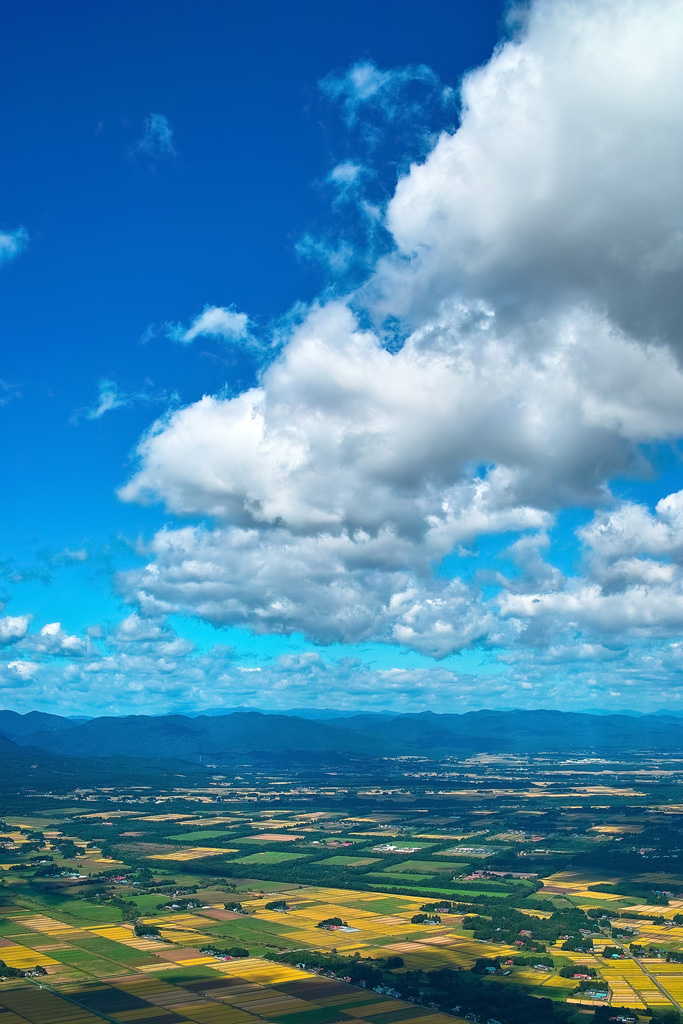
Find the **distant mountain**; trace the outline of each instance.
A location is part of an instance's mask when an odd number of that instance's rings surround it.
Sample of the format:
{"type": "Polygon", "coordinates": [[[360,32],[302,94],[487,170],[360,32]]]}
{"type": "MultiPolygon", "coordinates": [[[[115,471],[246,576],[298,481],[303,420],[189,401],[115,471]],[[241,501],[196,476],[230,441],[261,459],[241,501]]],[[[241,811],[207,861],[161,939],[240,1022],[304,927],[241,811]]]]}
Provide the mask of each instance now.
{"type": "Polygon", "coordinates": [[[74,720],[56,715],[34,711],[23,714],[8,710],[0,710],[0,734],[13,738],[38,732],[45,733],[74,727],[74,720]]]}
{"type": "MultiPolygon", "coordinates": [[[[591,750],[610,752],[633,750],[677,750],[683,748],[683,721],[675,717],[655,716],[635,718],[625,715],[594,716],[588,714],[545,710],[523,711],[495,711],[484,710],[457,715],[426,713],[414,715],[403,715],[388,722],[375,724],[373,732],[394,747],[420,746],[432,754],[445,754],[459,751],[531,753],[591,750]]],[[[344,721],[347,728],[352,728],[357,718],[344,721]]]]}
{"type": "MultiPolygon", "coordinates": [[[[356,710],[322,709],[314,709],[300,708],[281,710],[274,712],[268,712],[258,708],[239,706],[230,708],[204,710],[197,712],[188,713],[188,717],[194,718],[201,716],[216,717],[235,713],[254,712],[261,714],[275,714],[287,717],[298,717],[303,719],[318,720],[346,719],[356,716],[360,713],[356,710]]],[[[395,717],[400,713],[385,711],[363,713],[376,717],[391,718],[395,717]]]]}
{"type": "MultiPolygon", "coordinates": [[[[131,716],[120,718],[98,718],[64,730],[29,734],[18,739],[23,744],[37,746],[52,752],[86,757],[111,755],[180,757],[221,759],[250,754],[312,753],[361,755],[368,752],[368,739],[360,733],[306,720],[283,716],[242,711],[222,716],[200,716],[193,718],[177,715],[159,717],[131,716]]],[[[381,743],[379,752],[386,753],[381,743]]]]}
{"type": "MultiPolygon", "coordinates": [[[[582,708],[580,713],[591,715],[606,716],[610,716],[615,714],[614,710],[612,710],[601,708],[582,708]]],[[[640,717],[648,713],[658,713],[656,712],[645,712],[628,709],[620,709],[618,713],[620,715],[635,717],[640,717]]]]}
{"type": "Polygon", "coordinates": [[[109,717],[95,718],[77,724],[67,719],[35,712],[22,716],[0,711],[0,723],[10,724],[0,731],[14,743],[58,754],[88,758],[114,756],[175,758],[224,762],[270,757],[318,759],[331,756],[357,758],[407,755],[436,757],[480,753],[554,753],[588,751],[616,754],[634,751],[677,751],[683,749],[683,719],[659,713],[637,717],[626,715],[601,715],[543,710],[485,710],[460,714],[363,714],[324,720],[246,710],[226,714],[189,716],[182,715],[109,717]]]}

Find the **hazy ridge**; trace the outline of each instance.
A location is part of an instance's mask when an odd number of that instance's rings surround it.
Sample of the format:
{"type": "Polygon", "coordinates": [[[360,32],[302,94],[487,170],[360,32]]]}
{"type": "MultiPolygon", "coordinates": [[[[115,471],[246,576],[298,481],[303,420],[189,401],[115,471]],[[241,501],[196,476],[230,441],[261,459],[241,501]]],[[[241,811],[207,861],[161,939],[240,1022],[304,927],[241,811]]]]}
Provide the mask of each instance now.
{"type": "Polygon", "coordinates": [[[594,751],[616,753],[629,750],[674,751],[683,748],[683,719],[663,714],[642,716],[577,713],[546,710],[485,710],[456,714],[362,714],[314,719],[288,714],[271,714],[247,709],[221,714],[103,717],[77,722],[60,716],[31,712],[25,715],[0,710],[0,749],[30,748],[77,757],[136,756],[172,757],[193,760],[208,758],[223,761],[237,757],[305,754],[309,757],[336,755],[352,757],[441,756],[479,753],[524,753],[594,751]]]}

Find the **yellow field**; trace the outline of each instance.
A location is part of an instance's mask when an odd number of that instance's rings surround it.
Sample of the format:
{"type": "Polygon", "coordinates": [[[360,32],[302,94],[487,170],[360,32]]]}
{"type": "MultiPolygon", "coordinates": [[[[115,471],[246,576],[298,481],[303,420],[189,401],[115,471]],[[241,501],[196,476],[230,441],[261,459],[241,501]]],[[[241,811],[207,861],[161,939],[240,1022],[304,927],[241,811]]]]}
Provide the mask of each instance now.
{"type": "Polygon", "coordinates": [[[4,961],[8,967],[23,969],[29,969],[35,966],[41,966],[45,967],[58,963],[54,959],[44,954],[26,946],[18,944],[0,947],[0,959],[4,961]]]}
{"type": "Polygon", "coordinates": [[[592,826],[590,830],[603,834],[641,833],[645,827],[642,825],[600,825],[598,826],[592,826]]]}
{"type": "MultiPolygon", "coordinates": [[[[253,957],[221,961],[201,953],[198,948],[211,940],[216,922],[197,913],[180,911],[153,915],[145,919],[159,927],[166,942],[135,937],[131,924],[84,924],[76,928],[45,914],[18,913],[17,924],[36,932],[39,946],[41,935],[61,943],[53,949],[65,949],[88,933],[143,953],[126,982],[132,993],[135,982],[151,986],[155,1006],[172,1008],[182,1019],[178,1024],[253,1024],[271,1016],[311,1010],[313,1002],[269,987],[309,979],[319,985],[325,980],[316,974],[253,957]],[[191,996],[162,981],[166,971],[207,966],[216,974],[236,981],[218,1001],[191,1001],[191,996]]],[[[477,959],[512,956],[517,948],[478,941],[458,933],[461,915],[443,916],[441,925],[413,926],[410,920],[425,901],[424,897],[310,886],[302,889],[284,885],[281,891],[293,908],[285,914],[265,909],[278,894],[240,893],[239,899],[258,920],[283,927],[291,948],[313,948],[374,957],[398,953],[404,960],[404,970],[434,970],[442,967],[469,970],[477,959]],[[329,931],[315,927],[320,920],[341,917],[353,931],[329,931]]],[[[561,951],[561,940],[549,951],[554,955],[594,967],[610,986],[612,1003],[639,1010],[672,1005],[635,959],[605,961],[598,955],[561,951]]],[[[526,967],[513,967],[510,977],[492,976],[490,983],[520,985],[531,995],[573,1000],[574,981],[526,967]]],[[[72,980],[80,974],[43,951],[18,943],[0,947],[0,959],[21,968],[44,965],[56,981],[72,980]]],[[[410,1005],[386,996],[373,999],[372,1009],[347,1003],[360,991],[350,987],[350,996],[340,995],[317,1001],[315,1005],[344,1005],[344,1014],[362,1024],[372,1024],[373,1015],[408,1010],[410,1005]]],[[[575,872],[562,872],[545,879],[553,891],[575,897],[610,899],[610,894],[590,893],[586,887],[599,881],[613,882],[613,878],[590,878],[575,872]]],[[[675,1000],[683,1001],[683,966],[652,959],[645,965],[675,1000]]],[[[683,945],[683,927],[662,927],[640,920],[632,922],[638,929],[637,941],[683,945]]],[[[199,846],[164,855],[163,860],[185,860],[227,852],[223,849],[199,846]]],[[[401,1024],[432,1024],[453,1024],[457,1018],[430,1012],[428,1022],[421,1007],[414,1018],[406,1012],[401,1024]]],[[[668,917],[678,912],[682,901],[672,900],[670,907],[653,907],[653,912],[668,917]]],[[[206,893],[207,905],[222,908],[220,888],[206,893]]],[[[260,823],[263,828],[284,827],[280,819],[266,818],[260,823]]],[[[112,959],[112,978],[123,984],[112,959]]],[[[547,917],[551,911],[531,911],[532,916],[547,917]]],[[[627,907],[619,921],[629,922],[627,907]]],[[[596,1006],[596,1001],[582,1000],[585,1005],[596,1006]]],[[[195,825],[185,817],[182,824],[195,825]]],[[[132,1024],[139,1018],[126,1016],[132,1024]]],[[[9,1017],[5,1024],[18,1024],[9,1017]]],[[[602,945],[596,940],[596,954],[602,945]]]]}
{"type": "Polygon", "coordinates": [[[79,930],[70,925],[41,914],[38,914],[22,919],[22,925],[36,931],[52,936],[66,936],[79,930]]]}

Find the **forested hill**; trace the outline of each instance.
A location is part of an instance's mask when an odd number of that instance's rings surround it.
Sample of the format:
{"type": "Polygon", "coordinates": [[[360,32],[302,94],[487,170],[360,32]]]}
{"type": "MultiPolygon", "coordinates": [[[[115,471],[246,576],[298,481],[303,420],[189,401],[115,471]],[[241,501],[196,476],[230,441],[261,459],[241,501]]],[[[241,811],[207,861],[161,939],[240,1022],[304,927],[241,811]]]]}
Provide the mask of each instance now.
{"type": "Polygon", "coordinates": [[[675,751],[683,749],[683,719],[662,714],[634,717],[627,715],[599,715],[542,710],[479,711],[457,714],[356,715],[324,721],[247,710],[236,712],[188,717],[183,715],[102,717],[80,722],[35,712],[22,716],[10,711],[0,711],[0,751],[23,746],[71,756],[95,757],[119,755],[229,761],[236,758],[303,755],[314,760],[333,755],[352,757],[415,755],[438,756],[490,752],[533,753],[590,751],[616,753],[632,751],[675,751]]]}

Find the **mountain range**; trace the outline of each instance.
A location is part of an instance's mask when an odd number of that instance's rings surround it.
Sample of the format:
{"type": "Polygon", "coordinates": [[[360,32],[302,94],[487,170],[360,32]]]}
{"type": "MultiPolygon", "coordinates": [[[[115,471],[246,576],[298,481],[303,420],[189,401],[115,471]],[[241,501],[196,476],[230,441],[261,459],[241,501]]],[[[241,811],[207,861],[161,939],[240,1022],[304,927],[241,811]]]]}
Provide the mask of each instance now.
{"type": "Polygon", "coordinates": [[[415,714],[374,713],[313,719],[291,714],[272,714],[246,709],[221,714],[103,717],[80,721],[35,711],[24,715],[0,710],[0,753],[25,749],[86,758],[115,756],[180,758],[184,760],[223,763],[273,757],[303,758],[317,760],[332,757],[359,759],[371,757],[471,755],[477,753],[554,753],[588,751],[616,754],[631,751],[677,751],[683,748],[683,719],[672,715],[587,714],[546,710],[485,710],[456,714],[419,713],[415,714]]]}

